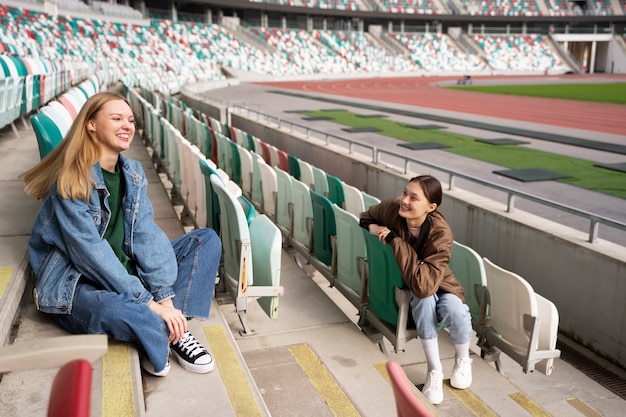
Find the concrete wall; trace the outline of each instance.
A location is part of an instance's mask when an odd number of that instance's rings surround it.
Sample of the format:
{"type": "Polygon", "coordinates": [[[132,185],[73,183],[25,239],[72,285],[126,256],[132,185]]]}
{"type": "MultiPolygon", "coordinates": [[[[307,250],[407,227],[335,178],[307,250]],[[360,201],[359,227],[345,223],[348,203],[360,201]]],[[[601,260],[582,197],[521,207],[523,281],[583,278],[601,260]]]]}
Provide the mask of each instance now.
{"type": "MultiPolygon", "coordinates": [[[[586,243],[587,234],[518,210],[507,214],[505,205],[469,192],[457,189],[445,192],[441,210],[450,222],[457,241],[469,245],[481,255],[525,278],[537,292],[555,303],[559,311],[561,332],[610,360],[626,368],[626,248],[606,242],[586,243]]],[[[231,113],[231,124],[297,157],[301,158],[352,185],[380,198],[387,198],[399,193],[410,177],[370,163],[368,158],[350,154],[344,149],[295,135],[231,113]]]]}

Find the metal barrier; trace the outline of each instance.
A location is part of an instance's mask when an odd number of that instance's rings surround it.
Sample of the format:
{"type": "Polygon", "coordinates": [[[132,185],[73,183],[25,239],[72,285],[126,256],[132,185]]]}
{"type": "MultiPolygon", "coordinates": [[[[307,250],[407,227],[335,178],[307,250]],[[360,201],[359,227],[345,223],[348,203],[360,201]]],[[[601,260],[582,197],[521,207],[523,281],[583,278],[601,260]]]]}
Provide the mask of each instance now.
{"type": "Polygon", "coordinates": [[[387,168],[396,169],[403,174],[409,173],[412,164],[424,166],[435,169],[448,175],[447,185],[449,190],[455,190],[455,181],[459,178],[507,194],[506,211],[511,212],[515,209],[516,197],[583,218],[589,222],[588,237],[587,241],[591,243],[595,242],[599,236],[599,228],[600,224],[626,232],[626,223],[540,197],[522,191],[516,190],[437,165],[373,146],[331,134],[303,125],[284,120],[240,105],[230,105],[227,113],[233,112],[282,129],[287,129],[291,132],[300,134],[307,139],[315,139],[320,140],[327,145],[338,145],[346,149],[348,154],[352,154],[361,148],[365,155],[369,154],[370,160],[373,164],[384,164],[387,168]],[[382,162],[382,156],[386,155],[402,161],[402,166],[398,167],[382,162]]]}

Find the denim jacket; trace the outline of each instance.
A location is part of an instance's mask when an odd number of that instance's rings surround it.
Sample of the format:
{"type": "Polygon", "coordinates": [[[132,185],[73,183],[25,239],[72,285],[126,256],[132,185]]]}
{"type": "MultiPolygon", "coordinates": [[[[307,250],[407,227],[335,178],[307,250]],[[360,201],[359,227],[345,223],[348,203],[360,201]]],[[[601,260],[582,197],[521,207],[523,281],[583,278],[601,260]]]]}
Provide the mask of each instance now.
{"type": "Polygon", "coordinates": [[[88,201],[80,199],[75,201],[60,197],[55,183],[43,199],[41,208],[32,230],[29,242],[28,253],[31,266],[36,277],[35,300],[38,309],[47,313],[70,314],[75,289],[79,278],[84,276],[107,290],[119,293],[129,293],[138,302],[149,303],[153,300],[159,302],[174,296],[172,287],[177,277],[177,261],[171,244],[167,236],[155,223],[152,205],[147,197],[147,180],[140,162],[120,156],[120,163],[125,180],[126,194],[123,200],[124,224],[124,236],[123,249],[134,266],[133,275],[128,272],[103,236],[110,220],[109,197],[99,163],[92,168],[93,189],[88,201]]]}

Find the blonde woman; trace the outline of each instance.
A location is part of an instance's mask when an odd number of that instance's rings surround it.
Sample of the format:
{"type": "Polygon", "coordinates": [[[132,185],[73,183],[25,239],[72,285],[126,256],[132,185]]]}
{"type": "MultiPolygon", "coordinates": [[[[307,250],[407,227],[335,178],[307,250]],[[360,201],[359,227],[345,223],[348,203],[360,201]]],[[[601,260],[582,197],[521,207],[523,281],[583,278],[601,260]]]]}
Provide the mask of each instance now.
{"type": "Polygon", "coordinates": [[[465,389],[471,385],[472,379],[469,346],[472,333],[471,318],[468,307],[465,303],[463,289],[449,267],[453,241],[453,236],[450,226],[438,209],[442,200],[442,190],[440,182],[429,174],[411,178],[399,197],[383,201],[361,214],[360,224],[383,242],[391,246],[404,280],[411,290],[410,301],[411,311],[425,355],[428,367],[427,379],[421,392],[434,404],[443,402],[443,374],[438,347],[438,324],[448,328],[455,348],[455,363],[449,383],[457,389],[465,389]]]}
{"type": "Polygon", "coordinates": [[[169,358],[170,350],[182,367],[192,372],[203,373],[211,371],[215,367],[211,355],[187,330],[187,319],[194,317],[208,317],[221,251],[221,242],[213,229],[198,229],[183,235],[171,242],[155,222],[152,206],[147,196],[147,179],[140,163],[121,155],[129,147],[135,135],[134,115],[128,101],[122,96],[111,93],[100,93],[89,98],[80,111],[63,141],[40,163],[22,175],[27,193],[43,201],[32,231],[27,252],[36,278],[35,301],[38,309],[53,316],[59,324],[71,333],[84,334],[88,333],[105,334],[123,342],[137,342],[143,353],[142,368],[153,375],[166,376],[170,369],[169,358]]]}

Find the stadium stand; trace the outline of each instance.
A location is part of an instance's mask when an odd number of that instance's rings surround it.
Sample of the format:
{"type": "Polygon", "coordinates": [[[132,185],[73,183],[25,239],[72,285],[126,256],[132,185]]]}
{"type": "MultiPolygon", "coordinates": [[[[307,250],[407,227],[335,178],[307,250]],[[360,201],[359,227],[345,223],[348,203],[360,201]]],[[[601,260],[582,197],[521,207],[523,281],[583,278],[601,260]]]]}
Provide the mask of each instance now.
{"type": "Polygon", "coordinates": [[[502,16],[538,16],[540,12],[535,0],[499,0],[481,1],[479,2],[467,0],[461,0],[464,5],[469,15],[502,16]]]}
{"type": "Polygon", "coordinates": [[[371,35],[362,32],[350,31],[352,32],[340,31],[325,31],[315,30],[311,33],[317,40],[336,52],[339,56],[343,57],[355,67],[356,71],[374,72],[387,72],[394,71],[398,72],[413,71],[417,69],[416,63],[409,60],[402,56],[394,55],[384,48],[377,42],[372,39],[371,35]]]}
{"type": "Polygon", "coordinates": [[[403,45],[409,50],[411,59],[420,65],[421,69],[437,72],[449,72],[453,71],[470,72],[484,71],[488,68],[479,56],[467,54],[460,51],[452,45],[447,36],[441,34],[427,33],[420,34],[403,32],[390,35],[396,40],[403,45]]]}
{"type": "Polygon", "coordinates": [[[438,7],[433,0],[381,0],[387,10],[393,13],[422,14],[431,14],[435,15],[439,13],[438,7]]]}
{"type": "Polygon", "coordinates": [[[501,36],[481,35],[475,34],[470,37],[485,51],[485,58],[490,67],[496,71],[505,72],[509,71],[520,72],[542,68],[557,72],[566,70],[566,66],[553,54],[550,46],[546,39],[541,35],[517,35],[501,36]]]}

